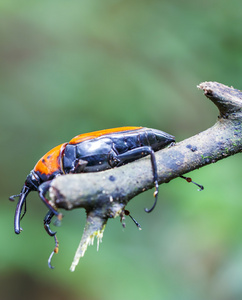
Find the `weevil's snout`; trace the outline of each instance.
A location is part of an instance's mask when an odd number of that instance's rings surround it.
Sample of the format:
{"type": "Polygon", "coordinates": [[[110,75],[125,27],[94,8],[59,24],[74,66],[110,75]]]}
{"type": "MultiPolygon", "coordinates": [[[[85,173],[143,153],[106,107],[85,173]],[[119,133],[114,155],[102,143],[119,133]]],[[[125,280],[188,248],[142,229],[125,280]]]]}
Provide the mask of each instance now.
{"type": "Polygon", "coordinates": [[[40,180],[36,173],[33,171],[31,171],[27,178],[23,187],[20,194],[11,196],[8,198],[12,201],[14,201],[14,198],[19,197],[15,213],[14,224],[15,233],[18,234],[21,232],[20,221],[22,219],[26,212],[26,198],[29,193],[30,192],[36,190],[40,184],[40,180]],[[23,216],[21,216],[23,205],[24,207],[24,211],[22,215],[23,216]]]}
{"type": "Polygon", "coordinates": [[[16,209],[15,213],[14,224],[15,233],[18,234],[21,232],[20,221],[23,217],[26,211],[26,207],[25,205],[25,209],[23,214],[21,217],[21,214],[24,203],[26,206],[26,198],[28,194],[31,190],[30,188],[25,185],[24,185],[20,194],[18,195],[11,196],[12,199],[10,199],[11,201],[14,197],[19,196],[19,198],[16,209]]]}

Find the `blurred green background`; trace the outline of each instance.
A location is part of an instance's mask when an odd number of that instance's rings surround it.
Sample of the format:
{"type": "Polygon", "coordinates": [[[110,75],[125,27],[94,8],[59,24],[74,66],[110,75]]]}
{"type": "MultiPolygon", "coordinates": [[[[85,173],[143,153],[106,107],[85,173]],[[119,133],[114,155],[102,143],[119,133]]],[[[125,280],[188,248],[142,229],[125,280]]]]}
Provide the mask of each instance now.
{"type": "Polygon", "coordinates": [[[68,270],[80,239],[85,222],[85,213],[81,210],[65,212],[62,225],[58,230],[60,245],[59,254],[53,257],[54,271],[47,268],[47,259],[55,243],[43,230],[43,218],[47,210],[35,192],[30,194],[27,201],[28,211],[21,224],[24,230],[19,236],[14,234],[13,220],[16,203],[8,202],[8,197],[19,192],[27,175],[40,157],[53,147],[81,133],[107,128],[130,125],[151,127],[163,130],[176,136],[177,141],[187,138],[213,125],[217,118],[217,109],[195,87],[202,81],[216,81],[242,89],[241,77],[242,67],[242,18],[241,1],[148,0],[56,1],[11,1],[1,0],[0,5],[0,92],[1,200],[0,216],[1,234],[0,257],[0,299],[8,300],[17,299],[91,299],[96,300],[147,299],[190,300],[194,299],[233,300],[242,299],[242,246],[241,159],[238,155],[190,173],[194,180],[205,186],[205,191],[199,192],[180,178],[160,187],[160,198],[156,210],[151,214],[146,214],[143,209],[153,203],[152,190],[135,198],[127,207],[142,225],[143,230],[139,231],[128,218],[125,231],[117,218],[109,221],[98,254],[95,246],[90,247],[73,274],[68,270]]]}

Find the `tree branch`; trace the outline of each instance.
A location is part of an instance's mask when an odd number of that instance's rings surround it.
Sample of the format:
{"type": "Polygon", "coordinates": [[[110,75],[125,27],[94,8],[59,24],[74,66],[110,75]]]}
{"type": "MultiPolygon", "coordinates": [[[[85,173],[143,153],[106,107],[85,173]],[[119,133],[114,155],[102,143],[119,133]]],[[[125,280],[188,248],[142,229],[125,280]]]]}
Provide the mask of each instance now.
{"type": "MultiPolygon", "coordinates": [[[[80,257],[84,255],[87,246],[96,234],[98,238],[101,238],[107,220],[123,214],[124,208],[131,199],[140,193],[154,187],[150,156],[146,157],[121,167],[108,170],[103,172],[74,174],[62,176],[58,177],[52,181],[50,191],[50,197],[52,202],[56,207],[68,210],[82,207],[86,209],[87,213],[87,221],[83,236],[72,265],[71,270],[74,271],[80,257]]],[[[242,92],[240,91],[215,82],[204,82],[197,87],[204,91],[205,96],[211,100],[218,108],[220,114],[217,121],[214,126],[196,135],[165,149],[155,152],[158,169],[158,180],[160,185],[193,170],[240,152],[242,149],[242,92]]]]}

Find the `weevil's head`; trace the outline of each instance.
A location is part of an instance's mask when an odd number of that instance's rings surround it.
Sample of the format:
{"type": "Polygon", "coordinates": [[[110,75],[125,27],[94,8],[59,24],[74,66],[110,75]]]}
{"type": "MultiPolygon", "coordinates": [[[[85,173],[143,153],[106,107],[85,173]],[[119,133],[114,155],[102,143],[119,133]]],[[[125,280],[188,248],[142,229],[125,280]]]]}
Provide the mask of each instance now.
{"type": "Polygon", "coordinates": [[[10,201],[14,201],[14,198],[19,197],[15,213],[14,223],[15,233],[18,234],[21,232],[20,221],[23,217],[26,211],[26,198],[30,191],[36,191],[41,183],[41,181],[38,175],[32,170],[29,175],[28,175],[21,191],[20,194],[9,197],[10,201]],[[25,209],[23,215],[21,216],[23,205],[25,205],[25,209]]]}

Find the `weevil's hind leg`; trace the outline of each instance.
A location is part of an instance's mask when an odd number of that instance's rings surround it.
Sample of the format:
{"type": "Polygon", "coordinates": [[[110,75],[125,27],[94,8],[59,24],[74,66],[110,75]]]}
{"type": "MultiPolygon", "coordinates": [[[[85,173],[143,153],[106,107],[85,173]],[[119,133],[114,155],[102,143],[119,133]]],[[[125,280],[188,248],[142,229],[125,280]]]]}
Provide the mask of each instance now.
{"type": "Polygon", "coordinates": [[[158,182],[156,180],[155,185],[155,191],[153,195],[154,195],[155,199],[155,200],[152,207],[150,209],[146,208],[145,207],[145,212],[149,213],[153,211],[157,203],[158,199],[158,194],[159,190],[158,186],[158,182]]]}
{"type": "Polygon", "coordinates": [[[154,151],[152,150],[151,154],[150,152],[152,166],[153,172],[154,182],[155,186],[155,190],[154,194],[155,200],[153,206],[149,209],[145,208],[145,212],[149,213],[152,212],[155,207],[157,203],[159,190],[158,177],[157,171],[157,167],[154,151]]]}
{"type": "Polygon", "coordinates": [[[55,214],[51,211],[53,210],[49,210],[44,219],[44,227],[47,233],[51,236],[55,236],[56,232],[53,232],[50,228],[50,224],[52,219],[54,215],[55,214]]]}
{"type": "Polygon", "coordinates": [[[135,160],[143,157],[149,155],[151,156],[151,161],[153,173],[153,178],[155,186],[155,190],[154,194],[155,200],[153,206],[149,209],[145,209],[146,212],[149,213],[155,208],[158,198],[158,194],[159,190],[158,183],[157,166],[154,152],[152,148],[148,146],[145,146],[137,148],[128,151],[122,154],[115,154],[115,151],[110,157],[110,162],[109,162],[112,167],[116,166],[120,166],[124,164],[135,160]]]}
{"type": "Polygon", "coordinates": [[[52,231],[49,226],[54,215],[53,211],[49,210],[44,219],[44,227],[46,231],[49,235],[54,237],[55,243],[55,247],[53,251],[51,253],[48,260],[48,264],[49,268],[54,269],[54,268],[51,263],[52,258],[55,253],[57,254],[58,252],[59,247],[59,243],[55,232],[52,231]]]}
{"type": "Polygon", "coordinates": [[[198,186],[199,187],[199,191],[202,191],[204,188],[204,186],[197,183],[193,181],[192,180],[190,177],[186,177],[182,175],[179,176],[184,179],[189,183],[191,182],[192,183],[198,186]]]}

